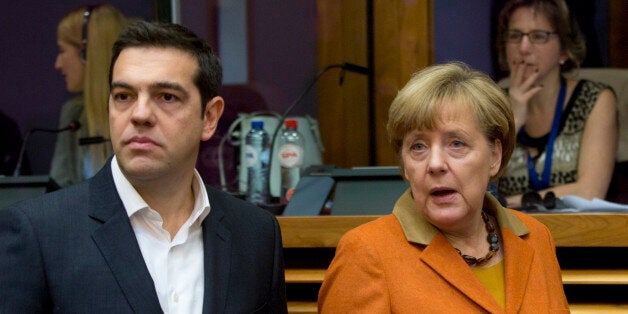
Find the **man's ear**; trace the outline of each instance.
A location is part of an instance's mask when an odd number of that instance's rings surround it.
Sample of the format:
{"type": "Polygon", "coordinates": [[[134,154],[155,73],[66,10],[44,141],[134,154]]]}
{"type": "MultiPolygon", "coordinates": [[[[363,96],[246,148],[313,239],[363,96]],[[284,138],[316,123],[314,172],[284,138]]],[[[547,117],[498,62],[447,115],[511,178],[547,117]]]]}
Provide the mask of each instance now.
{"type": "Polygon", "coordinates": [[[224,108],[224,102],[223,97],[217,96],[211,99],[206,105],[203,118],[204,122],[203,130],[201,140],[206,141],[210,139],[216,131],[218,124],[218,122],[223,112],[224,108]]]}

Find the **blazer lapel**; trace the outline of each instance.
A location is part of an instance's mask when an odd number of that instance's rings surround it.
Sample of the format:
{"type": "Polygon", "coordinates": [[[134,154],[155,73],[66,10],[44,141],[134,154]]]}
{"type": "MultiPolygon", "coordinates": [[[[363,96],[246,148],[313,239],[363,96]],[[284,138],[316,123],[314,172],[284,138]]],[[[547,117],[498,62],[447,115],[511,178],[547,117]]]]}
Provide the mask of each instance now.
{"type": "Polygon", "coordinates": [[[89,200],[90,216],[99,223],[92,230],[92,237],[110,268],[128,302],[135,312],[162,313],[153,281],[147,268],[128,217],[114,185],[109,161],[95,177],[90,181],[89,192],[89,200]]]}
{"type": "Polygon", "coordinates": [[[506,305],[508,311],[518,312],[522,305],[524,294],[528,285],[535,250],[525,241],[515,234],[510,230],[506,228],[502,228],[502,236],[504,240],[504,250],[509,253],[505,255],[505,269],[506,291],[506,305]]]}
{"type": "Polygon", "coordinates": [[[204,294],[203,313],[220,313],[224,312],[228,290],[228,280],[230,272],[231,258],[231,231],[223,224],[224,214],[223,209],[219,207],[216,203],[212,203],[212,207],[210,213],[203,221],[204,257],[205,264],[204,273],[204,294]]]}
{"type": "Polygon", "coordinates": [[[462,293],[481,306],[489,312],[499,312],[503,311],[486,288],[480,282],[469,267],[464,261],[455,251],[447,240],[441,233],[437,233],[429,245],[424,250],[421,259],[445,280],[462,293]]]}

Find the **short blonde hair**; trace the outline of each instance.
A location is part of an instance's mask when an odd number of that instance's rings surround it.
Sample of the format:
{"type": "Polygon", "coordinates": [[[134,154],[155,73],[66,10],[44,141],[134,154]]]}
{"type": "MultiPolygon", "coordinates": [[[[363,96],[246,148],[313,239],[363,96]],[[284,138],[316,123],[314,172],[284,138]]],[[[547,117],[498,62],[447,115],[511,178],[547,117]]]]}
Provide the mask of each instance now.
{"type": "Polygon", "coordinates": [[[501,141],[502,148],[501,165],[497,174],[490,179],[494,180],[504,172],[515,145],[515,128],[513,115],[504,91],[491,79],[483,73],[470,69],[466,64],[458,62],[431,66],[415,73],[404,87],[400,90],[390,106],[387,127],[389,140],[398,156],[400,155],[404,137],[409,132],[416,129],[434,129],[439,122],[441,110],[441,104],[446,101],[452,101],[459,106],[471,109],[482,132],[491,145],[497,140],[501,141]]]}
{"type": "MultiPolygon", "coordinates": [[[[84,83],[83,88],[85,112],[90,136],[102,136],[109,139],[108,112],[107,113],[109,93],[108,74],[113,44],[123,29],[127,24],[127,20],[123,14],[111,5],[101,5],[97,6],[83,6],[67,13],[58,24],[57,31],[58,39],[76,47],[80,50],[85,49],[86,55],[84,83]],[[87,46],[83,47],[83,33],[84,13],[90,11],[86,30],[87,46]]],[[[95,145],[91,147],[94,169],[99,169],[107,158],[113,153],[110,145],[95,145]]]]}

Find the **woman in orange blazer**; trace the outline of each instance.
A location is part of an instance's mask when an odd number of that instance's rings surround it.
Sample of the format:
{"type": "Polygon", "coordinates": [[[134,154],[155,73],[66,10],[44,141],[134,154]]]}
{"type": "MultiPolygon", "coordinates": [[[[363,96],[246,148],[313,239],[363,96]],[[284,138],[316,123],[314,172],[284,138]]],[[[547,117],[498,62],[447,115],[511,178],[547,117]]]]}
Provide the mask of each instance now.
{"type": "Polygon", "coordinates": [[[497,179],[503,172],[514,147],[515,133],[513,116],[503,91],[487,76],[459,62],[430,67],[415,74],[394,100],[389,111],[388,131],[390,140],[399,156],[401,173],[411,186],[395,204],[392,213],[347,232],[340,241],[319,293],[319,313],[552,313],[569,312],[551,234],[545,226],[528,215],[502,207],[498,201],[486,191],[489,182],[497,179]]]}

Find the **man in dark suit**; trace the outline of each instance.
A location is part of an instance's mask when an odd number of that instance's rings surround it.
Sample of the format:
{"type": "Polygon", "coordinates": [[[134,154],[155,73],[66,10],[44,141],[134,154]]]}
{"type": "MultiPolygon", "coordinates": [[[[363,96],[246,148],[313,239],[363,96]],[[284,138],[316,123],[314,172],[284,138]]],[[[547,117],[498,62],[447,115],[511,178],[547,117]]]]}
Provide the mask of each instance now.
{"type": "Polygon", "coordinates": [[[281,235],[277,220],[270,213],[205,185],[194,167],[201,141],[207,141],[214,133],[225,103],[218,94],[222,76],[220,63],[207,44],[187,29],[177,25],[137,22],[127,28],[115,44],[109,77],[111,89],[109,104],[110,135],[115,154],[94,178],[74,186],[0,210],[0,313],[27,313],[50,312],[73,313],[287,313],[281,235]]]}

